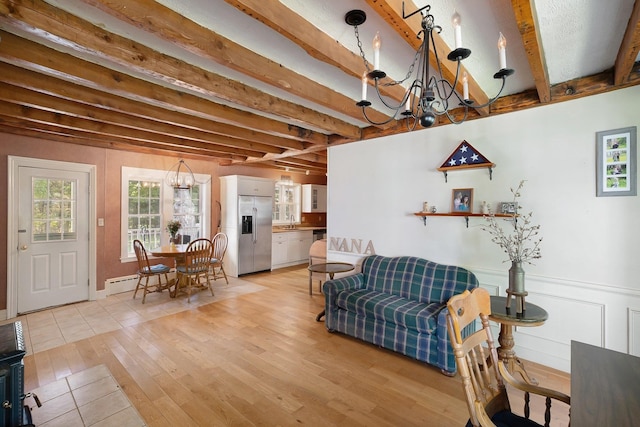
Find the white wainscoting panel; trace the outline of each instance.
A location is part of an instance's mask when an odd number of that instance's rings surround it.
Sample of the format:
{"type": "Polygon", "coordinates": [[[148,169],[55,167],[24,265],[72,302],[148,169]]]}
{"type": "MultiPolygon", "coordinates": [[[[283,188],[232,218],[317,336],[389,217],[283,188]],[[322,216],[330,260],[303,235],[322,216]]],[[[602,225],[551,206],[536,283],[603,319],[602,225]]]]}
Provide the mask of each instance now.
{"type": "MultiPolygon", "coordinates": [[[[544,308],[549,314],[549,318],[544,325],[536,327],[520,327],[514,329],[515,351],[519,357],[567,372],[570,372],[570,341],[574,340],[640,356],[640,292],[633,289],[626,289],[538,276],[526,274],[526,287],[528,294],[526,301],[544,308]]],[[[480,281],[482,287],[488,289],[492,295],[505,295],[508,281],[507,271],[489,271],[472,269],[480,281]]]]}
{"type": "Polygon", "coordinates": [[[603,326],[605,322],[605,307],[602,303],[586,301],[532,292],[530,292],[530,301],[543,308],[549,313],[549,318],[544,325],[534,328],[525,328],[530,335],[565,343],[575,340],[597,346],[603,346],[605,342],[603,326]],[[574,313],[580,313],[579,317],[574,313]]]}
{"type": "Polygon", "coordinates": [[[630,306],[628,315],[629,321],[629,354],[640,357],[640,308],[631,308],[630,306]]]}

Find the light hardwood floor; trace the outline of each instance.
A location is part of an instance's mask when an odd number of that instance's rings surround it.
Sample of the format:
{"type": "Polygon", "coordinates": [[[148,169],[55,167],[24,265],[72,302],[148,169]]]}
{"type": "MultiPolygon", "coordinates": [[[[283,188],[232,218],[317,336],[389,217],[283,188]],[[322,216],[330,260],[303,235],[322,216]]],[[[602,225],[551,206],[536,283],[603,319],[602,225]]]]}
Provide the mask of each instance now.
{"type": "MultiPolygon", "coordinates": [[[[25,390],[29,391],[94,366],[105,365],[149,426],[281,425],[344,426],[464,426],[468,417],[459,377],[447,378],[439,370],[397,354],[339,334],[331,334],[315,317],[325,303],[314,282],[314,296],[308,296],[308,275],[303,266],[245,276],[244,280],[264,286],[264,290],[219,301],[34,353],[25,357],[25,390]]],[[[569,392],[568,374],[527,362],[527,370],[545,386],[569,392]]],[[[522,407],[520,402],[513,402],[514,409],[522,407]]]]}

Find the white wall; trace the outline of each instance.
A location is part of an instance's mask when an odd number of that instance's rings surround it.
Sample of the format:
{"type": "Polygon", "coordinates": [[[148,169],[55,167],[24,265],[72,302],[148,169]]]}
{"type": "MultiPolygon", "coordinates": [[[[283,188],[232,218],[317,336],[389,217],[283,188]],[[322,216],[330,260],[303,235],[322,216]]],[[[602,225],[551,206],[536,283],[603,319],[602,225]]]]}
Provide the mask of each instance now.
{"type": "MultiPolygon", "coordinates": [[[[424,200],[437,207],[440,212],[449,212],[452,188],[474,188],[474,212],[480,212],[480,201],[485,200],[496,207],[499,202],[512,200],[510,189],[526,179],[521,201],[524,212],[533,211],[533,222],[541,225],[542,258],[526,266],[527,301],[543,306],[549,313],[549,321],[542,327],[520,329],[516,336],[516,351],[524,358],[569,371],[569,341],[573,339],[640,355],[640,265],[636,251],[640,236],[639,197],[595,197],[595,132],[640,125],[638,110],[640,86],[605,94],[489,118],[333,147],[329,149],[327,226],[329,238],[370,241],[379,255],[415,255],[441,263],[461,265],[475,272],[484,286],[503,296],[509,263],[503,263],[506,256],[482,228],[483,218],[470,218],[468,230],[462,217],[429,217],[426,225],[412,213],[421,211],[424,200]],[[443,173],[436,171],[463,139],[496,165],[491,181],[487,169],[479,169],[449,172],[446,184],[443,173]]],[[[355,262],[362,256],[334,249],[329,251],[332,259],[355,262]]]]}

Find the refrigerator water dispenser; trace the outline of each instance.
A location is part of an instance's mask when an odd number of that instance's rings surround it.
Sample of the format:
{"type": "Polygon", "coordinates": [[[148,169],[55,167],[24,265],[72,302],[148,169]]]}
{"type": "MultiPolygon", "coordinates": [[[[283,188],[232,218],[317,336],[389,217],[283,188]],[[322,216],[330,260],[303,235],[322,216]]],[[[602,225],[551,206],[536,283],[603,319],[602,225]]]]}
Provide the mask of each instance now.
{"type": "Polygon", "coordinates": [[[241,218],[241,234],[252,234],[253,232],[253,216],[251,215],[243,215],[241,218]]]}

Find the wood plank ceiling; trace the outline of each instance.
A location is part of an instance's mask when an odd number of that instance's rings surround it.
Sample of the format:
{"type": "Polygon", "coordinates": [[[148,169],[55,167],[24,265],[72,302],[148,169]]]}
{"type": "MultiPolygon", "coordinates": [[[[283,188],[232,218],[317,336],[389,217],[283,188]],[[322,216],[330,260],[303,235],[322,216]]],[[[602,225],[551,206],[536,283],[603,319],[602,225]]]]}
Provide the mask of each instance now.
{"type": "MultiPolygon", "coordinates": [[[[0,0],[0,132],[121,150],[170,155],[183,158],[206,157],[225,165],[241,164],[326,174],[328,146],[408,131],[404,123],[395,121],[386,126],[370,126],[363,121],[361,109],[355,105],[364,65],[358,51],[330,35],[336,29],[323,28],[311,18],[319,13],[311,7],[303,14],[304,2],[265,0],[187,1],[113,0],[0,0]],[[212,14],[223,20],[241,15],[250,25],[236,29],[237,34],[222,34],[198,22],[197,15],[212,14]],[[293,47],[286,50],[265,45],[263,49],[245,47],[235,35],[256,34],[255,38],[270,31],[293,47]],[[336,77],[328,82],[302,72],[278,59],[291,52],[293,62],[318,64],[336,77]]],[[[497,9],[508,3],[508,23],[519,32],[509,46],[512,57],[521,56],[527,70],[516,70],[519,80],[491,107],[471,113],[470,120],[582,97],[639,84],[640,0],[615,0],[631,12],[617,18],[618,40],[614,36],[615,64],[603,60],[597,73],[576,76],[564,81],[551,80],[538,6],[531,0],[489,2],[497,9]]],[[[377,20],[386,24],[385,37],[401,41],[405,50],[418,47],[419,19],[402,20],[402,0],[350,0],[329,8],[339,22],[352,6],[365,10],[377,20]]],[[[470,64],[470,98],[481,104],[489,98],[470,64]]],[[[436,35],[436,47],[442,57],[451,50],[443,35],[436,35]]],[[[394,100],[402,99],[402,87],[385,87],[385,95],[394,100]]],[[[444,75],[453,80],[455,66],[445,64],[444,75]]],[[[353,39],[353,29],[341,21],[347,38],[353,39]]],[[[373,111],[375,120],[385,120],[385,112],[373,111]]],[[[407,1],[407,10],[416,7],[407,1]]],[[[581,37],[594,37],[592,31],[581,37]]]]}

